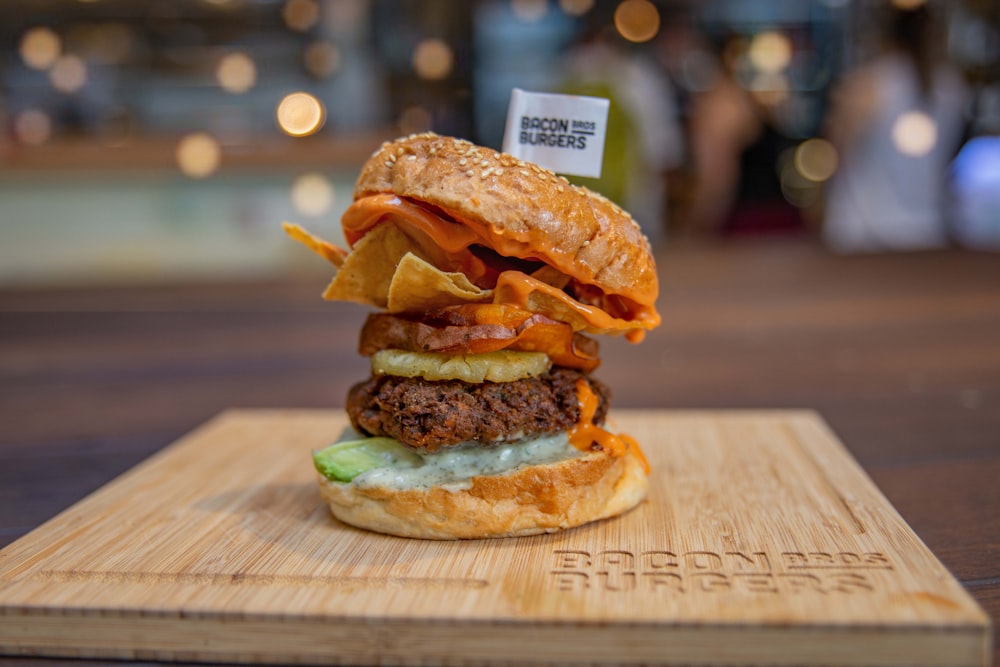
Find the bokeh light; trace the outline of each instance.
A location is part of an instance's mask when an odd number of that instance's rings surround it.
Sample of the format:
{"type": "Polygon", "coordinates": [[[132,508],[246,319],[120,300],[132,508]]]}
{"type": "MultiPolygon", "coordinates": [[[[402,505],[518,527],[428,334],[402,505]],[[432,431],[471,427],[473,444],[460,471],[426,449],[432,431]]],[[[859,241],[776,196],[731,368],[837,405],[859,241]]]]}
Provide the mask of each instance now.
{"type": "Polygon", "coordinates": [[[905,11],[914,10],[926,4],[926,0],[891,0],[891,4],[898,9],[904,10],[905,11]]]}
{"type": "Polygon", "coordinates": [[[648,0],[625,0],[617,6],[614,15],[614,25],[623,38],[632,42],[639,43],[649,41],[658,34],[660,26],[660,14],[654,4],[648,0]]]}
{"type": "Polygon", "coordinates": [[[183,137],[178,144],[175,155],[177,163],[182,173],[193,178],[206,178],[217,171],[221,163],[221,148],[217,140],[205,133],[195,133],[183,137]]]}
{"type": "Polygon", "coordinates": [[[284,6],[282,12],[282,18],[288,28],[302,32],[308,31],[318,23],[320,18],[320,8],[318,4],[315,0],[288,0],[284,6]]]}
{"type": "Polygon", "coordinates": [[[431,112],[424,108],[419,106],[412,106],[404,109],[400,115],[398,122],[399,128],[402,134],[408,134],[419,133],[431,130],[433,127],[433,118],[431,112]]]}
{"type": "Polygon", "coordinates": [[[304,52],[304,63],[306,68],[313,76],[321,79],[330,77],[340,69],[341,61],[341,52],[335,44],[327,41],[318,41],[309,45],[304,52]]]}
{"type": "Polygon", "coordinates": [[[573,16],[582,16],[589,12],[594,7],[594,0],[559,0],[559,6],[562,11],[568,15],[573,16]]]}
{"type": "Polygon", "coordinates": [[[835,173],[838,163],[838,154],[833,144],[822,138],[810,138],[798,145],[794,154],[794,164],[799,173],[806,178],[815,182],[823,182],[827,180],[835,173]]]}
{"type": "Polygon", "coordinates": [[[21,57],[27,66],[37,70],[46,70],[53,66],[61,54],[62,46],[59,36],[51,29],[47,27],[36,27],[25,32],[21,40],[19,49],[21,57]]]}
{"type": "Polygon", "coordinates": [[[792,44],[788,37],[782,33],[771,31],[765,31],[755,35],[749,44],[748,55],[751,64],[757,69],[764,72],[773,73],[781,72],[790,65],[792,54],[792,44]]]}
{"type": "Polygon", "coordinates": [[[29,145],[41,145],[50,139],[52,134],[52,121],[48,114],[38,109],[29,109],[17,115],[13,125],[14,134],[21,143],[29,145]]]}
{"type": "Polygon", "coordinates": [[[800,169],[798,163],[798,155],[799,147],[787,149],[781,153],[777,162],[781,191],[786,201],[796,207],[805,209],[813,206],[819,202],[822,191],[821,184],[805,176],[800,169]]]}
{"type": "Polygon", "coordinates": [[[446,43],[439,39],[428,39],[419,42],[414,51],[412,62],[414,70],[420,78],[428,80],[440,80],[446,78],[452,71],[454,60],[452,49],[446,43]]]}
{"type": "Polygon", "coordinates": [[[276,110],[276,117],[279,127],[287,134],[298,137],[308,136],[318,131],[322,126],[325,120],[325,109],[322,103],[311,94],[303,92],[296,92],[283,97],[276,110]]]}
{"type": "Polygon", "coordinates": [[[938,129],[934,120],[926,113],[919,111],[910,111],[900,115],[893,124],[891,136],[895,146],[901,153],[913,157],[919,157],[927,154],[933,149],[937,141],[938,129]]]}
{"type": "Polygon", "coordinates": [[[328,212],[334,203],[334,188],[330,181],[322,175],[317,173],[308,173],[300,176],[294,181],[291,192],[291,197],[294,208],[302,215],[316,217],[328,212]]]}
{"type": "Polygon", "coordinates": [[[70,93],[78,91],[87,83],[87,72],[86,65],[80,57],[72,54],[67,54],[58,58],[49,71],[49,77],[52,84],[59,92],[70,93]]]}
{"type": "Polygon", "coordinates": [[[237,52],[228,54],[221,59],[216,70],[216,77],[221,87],[229,93],[240,94],[247,92],[255,85],[257,73],[255,63],[246,53],[237,52]]]}
{"type": "Polygon", "coordinates": [[[758,72],[750,82],[750,91],[757,102],[767,107],[774,108],[784,104],[790,97],[790,82],[784,74],[779,72],[758,72]]]}
{"type": "Polygon", "coordinates": [[[544,18],[548,10],[548,4],[547,0],[512,0],[510,5],[513,13],[518,20],[529,23],[537,22],[544,18]]]}

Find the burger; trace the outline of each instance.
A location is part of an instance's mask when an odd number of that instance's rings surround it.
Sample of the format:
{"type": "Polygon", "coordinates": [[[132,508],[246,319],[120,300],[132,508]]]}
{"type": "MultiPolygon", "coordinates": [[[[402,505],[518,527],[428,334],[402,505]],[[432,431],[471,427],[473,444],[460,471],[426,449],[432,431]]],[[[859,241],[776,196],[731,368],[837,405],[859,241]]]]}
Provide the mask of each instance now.
{"type": "Polygon", "coordinates": [[[375,307],[361,328],[359,352],[371,360],[371,376],[350,388],[345,405],[351,425],[336,443],[312,454],[322,494],[335,518],[354,526],[393,535],[437,539],[515,536],[557,531],[624,513],[641,502],[647,492],[648,466],[636,440],[615,430],[608,421],[609,389],[591,374],[599,364],[597,335],[619,335],[634,343],[659,323],[657,274],[649,243],[629,214],[605,198],[539,166],[462,140],[426,133],[384,143],[363,166],[342,223],[347,250],[286,222],[285,231],[336,266],[336,275],[323,294],[326,299],[352,301],[375,307]]]}

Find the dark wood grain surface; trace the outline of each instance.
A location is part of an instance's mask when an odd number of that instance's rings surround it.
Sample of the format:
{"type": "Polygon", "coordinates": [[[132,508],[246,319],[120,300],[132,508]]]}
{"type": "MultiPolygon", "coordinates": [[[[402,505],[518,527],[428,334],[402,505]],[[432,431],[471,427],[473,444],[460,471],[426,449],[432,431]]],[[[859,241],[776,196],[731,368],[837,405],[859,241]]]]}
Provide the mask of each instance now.
{"type": "MultiPolygon", "coordinates": [[[[659,254],[664,324],[637,347],[616,339],[602,342],[603,365],[596,373],[614,389],[614,405],[623,407],[718,408],[807,407],[819,411],[906,520],[995,620],[1000,616],[1000,256],[956,251],[892,256],[835,257],[807,244],[771,241],[695,248],[673,247],[659,254]]],[[[324,275],[308,274],[268,283],[3,291],[0,297],[0,546],[6,545],[220,411],[230,407],[341,407],[347,387],[367,373],[366,361],[356,355],[357,331],[367,311],[362,307],[320,301],[324,275]]],[[[75,661],[0,658],[0,664],[39,667],[75,661]]]]}

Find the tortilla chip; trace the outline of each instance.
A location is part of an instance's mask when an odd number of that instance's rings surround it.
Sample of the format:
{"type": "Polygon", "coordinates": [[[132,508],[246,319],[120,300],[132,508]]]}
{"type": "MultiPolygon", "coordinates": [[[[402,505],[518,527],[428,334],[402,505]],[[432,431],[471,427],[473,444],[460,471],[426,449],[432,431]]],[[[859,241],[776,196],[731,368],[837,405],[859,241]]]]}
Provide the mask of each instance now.
{"type": "Polygon", "coordinates": [[[507,303],[569,324],[574,331],[598,334],[625,334],[633,337],[641,335],[641,324],[616,318],[597,308],[582,305],[561,289],[568,279],[560,273],[543,268],[530,276],[515,270],[501,272],[496,289],[480,289],[462,273],[441,271],[423,257],[418,244],[396,225],[386,221],[374,227],[358,241],[350,253],[343,256],[343,250],[316,237],[297,225],[284,223],[285,231],[294,239],[303,243],[340,268],[322,296],[326,299],[351,301],[386,309],[390,312],[424,312],[448,306],[470,303],[507,303]]]}
{"type": "Polygon", "coordinates": [[[464,274],[441,271],[419,255],[419,246],[396,225],[387,222],[376,226],[358,241],[323,294],[324,299],[351,301],[386,308],[391,312],[422,311],[444,306],[472,302],[489,302],[493,291],[479,289],[464,274]]]}
{"type": "Polygon", "coordinates": [[[442,307],[467,303],[489,302],[492,298],[492,290],[484,290],[476,286],[461,272],[445,272],[413,254],[409,253],[400,260],[389,287],[388,300],[388,312],[422,312],[442,307]]]}
{"type": "Polygon", "coordinates": [[[394,224],[383,223],[376,226],[358,241],[323,294],[323,299],[351,301],[385,308],[388,302],[389,287],[401,259],[417,247],[415,243],[394,224]]]}
{"type": "Polygon", "coordinates": [[[347,251],[314,235],[296,223],[283,222],[282,226],[285,232],[293,239],[303,244],[338,268],[342,266],[348,253],[347,251]]]}

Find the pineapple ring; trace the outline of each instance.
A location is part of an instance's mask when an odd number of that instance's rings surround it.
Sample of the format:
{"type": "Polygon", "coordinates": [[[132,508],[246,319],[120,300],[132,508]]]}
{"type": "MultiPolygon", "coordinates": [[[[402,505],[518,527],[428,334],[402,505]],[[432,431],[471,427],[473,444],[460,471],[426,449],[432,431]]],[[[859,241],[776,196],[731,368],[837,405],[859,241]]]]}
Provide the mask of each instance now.
{"type": "Polygon", "coordinates": [[[372,373],[408,377],[421,377],[427,380],[459,380],[470,383],[495,382],[507,382],[542,375],[550,369],[551,361],[545,353],[535,352],[502,350],[475,354],[452,354],[416,352],[394,349],[384,349],[373,354],[371,358],[372,373]]]}

